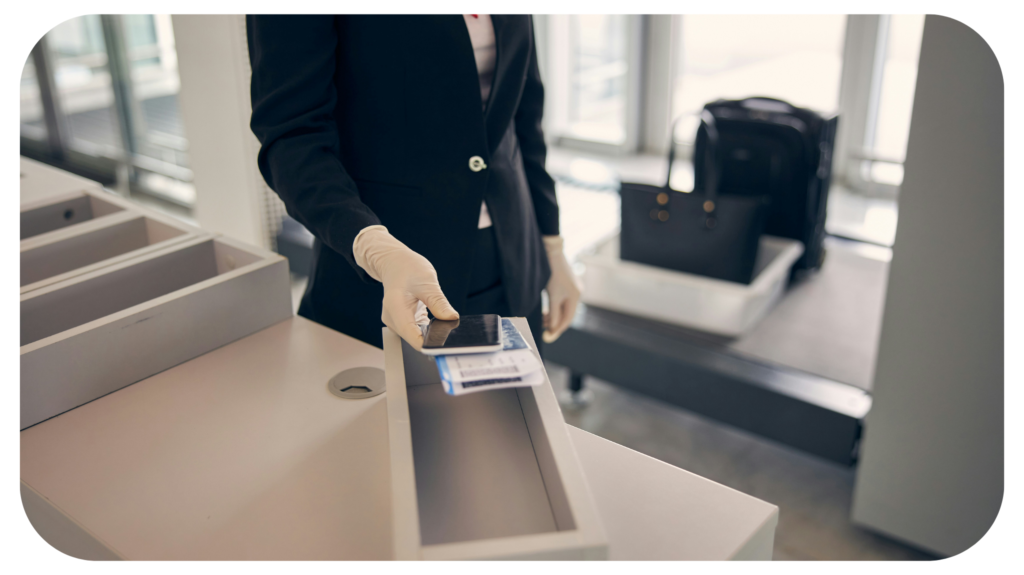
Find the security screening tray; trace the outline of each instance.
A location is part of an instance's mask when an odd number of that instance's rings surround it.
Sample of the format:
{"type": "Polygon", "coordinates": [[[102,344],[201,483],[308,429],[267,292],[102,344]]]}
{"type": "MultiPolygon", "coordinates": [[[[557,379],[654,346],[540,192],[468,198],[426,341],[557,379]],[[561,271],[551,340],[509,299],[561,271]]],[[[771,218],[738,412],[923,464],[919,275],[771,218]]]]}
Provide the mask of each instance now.
{"type": "Polygon", "coordinates": [[[584,265],[582,301],[589,305],[731,337],[737,337],[749,331],[771,310],[784,293],[790,270],[803,253],[803,244],[798,241],[762,234],[752,282],[747,285],[621,260],[619,256],[619,235],[616,231],[580,254],[577,259],[584,265]]]}
{"type": "Polygon", "coordinates": [[[117,213],[127,211],[137,211],[137,207],[130,202],[111,193],[106,192],[101,189],[84,188],[76,191],[52,195],[22,203],[20,209],[20,239],[24,242],[71,227],[91,224],[117,213]]]}
{"type": "Polygon", "coordinates": [[[141,213],[125,210],[89,222],[72,226],[21,242],[20,261],[20,281],[22,294],[98,269],[160,250],[181,241],[208,234],[173,218],[154,213],[141,213]]]}
{"type": "Polygon", "coordinates": [[[206,235],[197,237],[23,294],[20,302],[21,430],[293,316],[286,259],[279,255],[226,238],[206,235]]]}
{"type": "MultiPolygon", "coordinates": [[[[386,327],[383,331],[391,466],[392,512],[394,558],[399,560],[512,559],[605,559],[608,553],[606,536],[548,378],[539,386],[493,390],[459,396],[445,395],[434,360],[412,349],[386,327]]],[[[525,318],[514,318],[514,324],[535,349],[525,318]]]]}

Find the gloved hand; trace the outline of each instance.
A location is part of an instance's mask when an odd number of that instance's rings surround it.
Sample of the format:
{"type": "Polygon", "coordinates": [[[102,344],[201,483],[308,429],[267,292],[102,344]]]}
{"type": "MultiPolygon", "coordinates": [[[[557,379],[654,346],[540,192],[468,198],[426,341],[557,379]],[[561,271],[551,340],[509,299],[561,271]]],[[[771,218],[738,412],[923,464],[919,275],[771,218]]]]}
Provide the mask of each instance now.
{"type": "Polygon", "coordinates": [[[551,269],[551,275],[546,288],[548,293],[549,309],[543,320],[544,325],[543,340],[547,343],[554,342],[570,325],[574,317],[580,297],[580,287],[570,266],[563,252],[563,239],[559,236],[543,236],[543,240],[551,269]]]}
{"type": "Polygon", "coordinates": [[[419,324],[427,321],[426,311],[427,307],[437,319],[448,320],[458,319],[459,315],[445,297],[439,285],[435,269],[427,259],[412,250],[391,235],[384,226],[374,225],[363,229],[353,241],[353,250],[356,262],[369,276],[383,284],[384,292],[381,317],[384,324],[396,333],[417,350],[422,349],[423,337],[419,324]]]}

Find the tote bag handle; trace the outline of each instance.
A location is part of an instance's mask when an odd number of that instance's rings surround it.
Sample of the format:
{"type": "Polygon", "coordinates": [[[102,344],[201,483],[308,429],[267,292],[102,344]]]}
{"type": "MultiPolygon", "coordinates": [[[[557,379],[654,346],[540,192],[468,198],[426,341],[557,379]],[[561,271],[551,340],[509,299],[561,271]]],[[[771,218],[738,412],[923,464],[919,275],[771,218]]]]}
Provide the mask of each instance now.
{"type": "MultiPolygon", "coordinates": [[[[705,185],[702,191],[705,198],[704,209],[707,218],[713,218],[717,205],[718,175],[717,155],[719,151],[719,136],[714,117],[705,107],[700,114],[701,122],[700,126],[704,129],[707,139],[707,149],[704,155],[704,163],[705,185]]],[[[664,187],[670,189],[671,175],[675,157],[675,143],[674,139],[675,129],[681,118],[677,118],[672,124],[668,157],[668,172],[664,187]]]]}

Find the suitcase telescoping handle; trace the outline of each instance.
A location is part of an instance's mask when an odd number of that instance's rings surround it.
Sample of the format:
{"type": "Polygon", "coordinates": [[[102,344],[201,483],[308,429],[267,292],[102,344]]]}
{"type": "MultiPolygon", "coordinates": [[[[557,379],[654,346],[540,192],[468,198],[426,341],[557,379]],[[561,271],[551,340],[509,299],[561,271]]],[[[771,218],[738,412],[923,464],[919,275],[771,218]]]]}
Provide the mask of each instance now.
{"type": "MultiPolygon", "coordinates": [[[[700,115],[701,123],[707,138],[707,144],[704,156],[704,184],[702,192],[705,199],[703,206],[705,214],[705,223],[708,228],[713,228],[715,224],[715,210],[717,206],[718,176],[718,169],[717,156],[719,152],[719,135],[714,117],[709,110],[703,109],[700,115]]],[[[670,190],[671,175],[675,157],[675,143],[674,136],[676,127],[681,118],[677,118],[672,125],[670,133],[670,141],[668,159],[668,171],[665,184],[666,191],[670,190]]]]}

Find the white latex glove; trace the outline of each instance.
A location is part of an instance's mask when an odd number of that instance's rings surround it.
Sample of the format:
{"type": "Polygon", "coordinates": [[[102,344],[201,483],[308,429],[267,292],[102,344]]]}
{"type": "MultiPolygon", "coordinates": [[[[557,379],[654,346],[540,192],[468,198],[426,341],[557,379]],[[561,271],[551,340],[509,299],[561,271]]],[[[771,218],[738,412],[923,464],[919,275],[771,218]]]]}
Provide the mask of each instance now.
{"type": "Polygon", "coordinates": [[[417,350],[422,348],[423,336],[419,325],[427,321],[427,307],[437,319],[448,320],[458,319],[459,315],[445,297],[439,285],[435,269],[427,259],[412,250],[391,235],[384,226],[375,225],[364,228],[353,241],[353,250],[356,262],[371,277],[383,284],[384,290],[381,316],[383,323],[417,350]]]}
{"type": "Polygon", "coordinates": [[[580,297],[580,287],[563,251],[563,239],[559,236],[544,236],[543,240],[547,254],[551,271],[551,276],[546,287],[549,303],[549,311],[544,316],[543,322],[545,328],[542,338],[547,343],[554,342],[570,325],[574,317],[580,297]]]}

